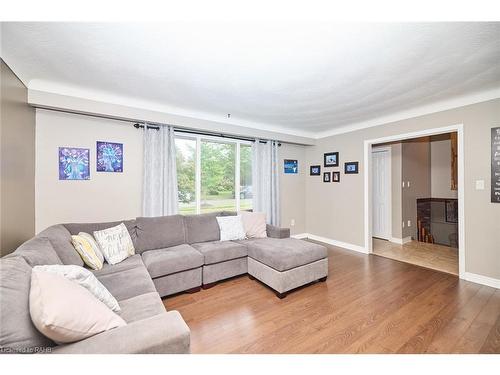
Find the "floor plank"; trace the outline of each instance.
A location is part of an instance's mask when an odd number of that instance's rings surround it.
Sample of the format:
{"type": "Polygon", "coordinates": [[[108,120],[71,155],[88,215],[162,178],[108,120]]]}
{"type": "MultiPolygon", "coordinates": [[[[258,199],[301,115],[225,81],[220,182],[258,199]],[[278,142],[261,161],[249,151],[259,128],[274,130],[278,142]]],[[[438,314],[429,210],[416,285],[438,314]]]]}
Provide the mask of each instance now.
{"type": "Polygon", "coordinates": [[[461,280],[455,276],[377,256],[360,254],[328,245],[329,261],[329,276],[327,281],[313,284],[290,293],[285,299],[279,300],[270,289],[261,283],[244,276],[222,282],[210,289],[191,294],[183,294],[164,299],[167,310],[179,310],[191,329],[191,348],[193,353],[412,353],[432,352],[437,353],[468,352],[500,353],[500,291],[461,280]]]}

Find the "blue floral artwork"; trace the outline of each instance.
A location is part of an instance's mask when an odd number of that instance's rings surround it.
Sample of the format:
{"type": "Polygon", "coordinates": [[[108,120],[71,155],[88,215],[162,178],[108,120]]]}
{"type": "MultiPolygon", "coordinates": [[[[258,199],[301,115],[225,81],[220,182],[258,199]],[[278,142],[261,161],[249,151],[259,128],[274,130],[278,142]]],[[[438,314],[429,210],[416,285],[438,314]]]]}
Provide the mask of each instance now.
{"type": "Polygon", "coordinates": [[[123,144],[119,143],[103,142],[97,140],[97,172],[123,172],[123,144]]]}
{"type": "Polygon", "coordinates": [[[82,148],[59,147],[59,180],[90,180],[90,175],[89,160],[90,150],[82,148]]]}

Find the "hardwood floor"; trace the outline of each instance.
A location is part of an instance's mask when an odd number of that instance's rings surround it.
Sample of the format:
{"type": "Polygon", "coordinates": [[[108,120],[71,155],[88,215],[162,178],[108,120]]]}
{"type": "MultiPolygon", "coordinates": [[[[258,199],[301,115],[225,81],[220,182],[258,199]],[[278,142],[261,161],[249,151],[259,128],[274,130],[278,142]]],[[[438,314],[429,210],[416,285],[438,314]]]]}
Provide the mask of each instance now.
{"type": "Polygon", "coordinates": [[[440,245],[420,242],[416,241],[412,241],[403,245],[397,244],[387,241],[373,238],[373,253],[380,256],[409,263],[436,270],[453,274],[458,276],[458,249],[440,245]]]}
{"type": "Polygon", "coordinates": [[[212,288],[192,294],[183,294],[163,300],[167,310],[179,310],[191,329],[191,348],[193,353],[500,353],[500,290],[460,280],[455,276],[372,255],[365,255],[329,246],[329,276],[326,282],[316,283],[292,292],[283,300],[278,299],[274,292],[256,280],[251,280],[245,276],[222,282],[212,288]]]}

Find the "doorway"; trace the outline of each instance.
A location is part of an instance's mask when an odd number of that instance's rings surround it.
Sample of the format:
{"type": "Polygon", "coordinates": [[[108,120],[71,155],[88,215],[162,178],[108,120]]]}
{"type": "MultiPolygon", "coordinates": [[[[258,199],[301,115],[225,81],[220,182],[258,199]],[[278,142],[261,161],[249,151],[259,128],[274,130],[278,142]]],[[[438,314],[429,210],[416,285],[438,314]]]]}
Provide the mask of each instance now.
{"type": "MultiPolygon", "coordinates": [[[[368,253],[422,266],[465,277],[465,253],[463,224],[464,212],[463,189],[463,141],[462,124],[448,127],[433,129],[365,141],[365,163],[367,170],[365,177],[365,244],[368,253]],[[450,160],[443,162],[442,153],[434,159],[441,161],[442,170],[432,164],[433,169],[424,169],[409,178],[405,170],[399,167],[393,156],[405,149],[428,149],[428,163],[431,164],[431,146],[434,153],[434,142],[441,147],[449,142],[454,137],[454,148],[448,147],[445,153],[450,160]],[[454,197],[441,193],[434,195],[434,186],[431,187],[431,174],[434,179],[440,175],[447,179],[447,188],[454,190],[454,197]],[[419,193],[418,189],[427,184],[428,188],[425,193],[419,193]],[[392,145],[403,145],[399,150],[392,145]],[[397,214],[398,210],[403,213],[397,214]]],[[[411,161],[406,160],[406,166],[415,169],[427,159],[423,153],[411,161]]]]}

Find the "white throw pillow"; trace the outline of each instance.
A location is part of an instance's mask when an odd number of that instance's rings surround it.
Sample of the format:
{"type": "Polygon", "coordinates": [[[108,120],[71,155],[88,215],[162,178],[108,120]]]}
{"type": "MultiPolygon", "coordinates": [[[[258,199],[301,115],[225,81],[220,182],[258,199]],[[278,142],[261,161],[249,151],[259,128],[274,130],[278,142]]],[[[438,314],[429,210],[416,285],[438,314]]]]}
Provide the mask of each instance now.
{"type": "Polygon", "coordinates": [[[125,224],[122,223],[117,226],[103,230],[93,232],[94,236],[106,260],[110,264],[115,264],[120,262],[130,256],[135,254],[135,251],[132,240],[125,224]]]}
{"type": "Polygon", "coordinates": [[[57,343],[68,343],[75,342],[108,330],[126,325],[125,321],[92,295],[88,290],[62,276],[34,268],[32,272],[29,299],[29,309],[32,321],[36,328],[44,335],[57,343]]]}
{"type": "Polygon", "coordinates": [[[104,263],[104,257],[101,250],[99,246],[92,235],[88,233],[84,232],[79,232],[78,235],[85,238],[90,244],[94,252],[101,262],[102,263],[104,263]]]}
{"type": "Polygon", "coordinates": [[[266,214],[261,212],[249,212],[243,211],[245,212],[241,212],[243,225],[247,238],[267,238],[266,214]]]}
{"type": "Polygon", "coordinates": [[[77,283],[86,289],[113,311],[118,312],[121,310],[117,301],[114,297],[98,279],[88,270],[82,267],[74,265],[45,265],[41,266],[35,266],[34,269],[46,272],[50,272],[64,277],[69,280],[77,283]]]}
{"type": "Polygon", "coordinates": [[[216,217],[220,230],[220,241],[241,240],[245,239],[245,232],[240,215],[236,216],[232,216],[216,217]]]}

